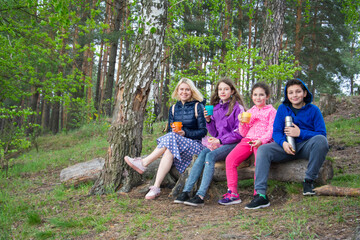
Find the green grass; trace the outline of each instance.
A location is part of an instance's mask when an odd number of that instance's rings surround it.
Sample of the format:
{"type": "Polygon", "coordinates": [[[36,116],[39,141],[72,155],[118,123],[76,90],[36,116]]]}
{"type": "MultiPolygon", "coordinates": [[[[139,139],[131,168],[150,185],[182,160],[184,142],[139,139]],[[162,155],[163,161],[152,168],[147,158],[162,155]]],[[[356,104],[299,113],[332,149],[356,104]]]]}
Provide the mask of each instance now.
{"type": "Polygon", "coordinates": [[[156,139],[160,137],[166,133],[162,130],[164,130],[167,123],[165,122],[158,122],[153,124],[153,133],[151,134],[146,134],[146,131],[144,131],[143,138],[142,154],[140,155],[147,155],[149,154],[156,148],[157,144],[156,139]]]}
{"type": "MultiPolygon", "coordinates": [[[[109,125],[105,123],[95,123],[84,126],[78,130],[56,135],[48,135],[39,138],[39,153],[34,149],[20,156],[13,161],[7,176],[0,170],[0,239],[57,239],[96,238],[101,239],[100,234],[110,231],[117,232],[116,239],[130,239],[134,238],[147,239],[184,239],[187,231],[193,232],[196,239],[196,231],[207,231],[215,238],[221,238],[231,233],[235,236],[240,236],[244,233],[254,239],[263,239],[268,236],[274,239],[312,239],[323,238],[318,232],[339,225],[353,223],[359,224],[360,199],[348,197],[328,197],[298,198],[302,190],[301,184],[269,181],[269,194],[284,193],[286,204],[280,207],[265,209],[258,214],[235,207],[229,212],[233,212],[226,221],[213,221],[207,220],[194,224],[192,217],[183,216],[181,210],[172,211],[171,207],[160,214],[155,205],[142,199],[135,199],[115,193],[104,196],[87,196],[93,184],[82,184],[77,187],[66,187],[60,184],[59,176],[60,170],[74,164],[105,156],[108,146],[106,139],[109,125]],[[320,225],[319,218],[325,222],[320,225]]],[[[359,117],[351,120],[339,119],[327,124],[328,135],[346,146],[358,145],[360,141],[359,117]]],[[[360,174],[346,174],[346,169],[335,171],[335,175],[330,184],[337,186],[360,188],[360,174]]],[[[155,123],[153,134],[147,134],[144,130],[142,155],[149,154],[156,146],[156,139],[164,134],[162,130],[165,123],[155,123]]],[[[239,181],[239,188],[251,191],[254,183],[252,179],[239,181]]],[[[337,159],[330,159],[334,164],[337,159]]]]}
{"type": "Polygon", "coordinates": [[[347,146],[355,146],[360,144],[360,118],[346,119],[341,118],[326,124],[327,131],[329,136],[336,139],[336,141],[347,146]]]}

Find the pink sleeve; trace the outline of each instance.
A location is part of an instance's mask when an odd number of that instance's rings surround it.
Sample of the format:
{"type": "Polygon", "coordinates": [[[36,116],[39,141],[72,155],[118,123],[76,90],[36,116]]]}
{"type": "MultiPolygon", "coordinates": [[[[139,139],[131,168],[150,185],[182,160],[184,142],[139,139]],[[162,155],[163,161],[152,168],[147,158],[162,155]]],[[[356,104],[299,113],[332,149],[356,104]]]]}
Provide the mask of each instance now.
{"type": "Polygon", "coordinates": [[[271,141],[272,137],[273,129],[273,125],[276,114],[276,110],[273,108],[271,108],[269,113],[268,114],[269,118],[268,119],[268,124],[266,130],[260,139],[259,140],[263,143],[261,144],[265,144],[271,141]]]}
{"type": "Polygon", "coordinates": [[[249,124],[245,123],[241,124],[239,120],[239,126],[238,131],[239,129],[239,134],[243,137],[245,137],[247,134],[250,128],[249,124]]]}

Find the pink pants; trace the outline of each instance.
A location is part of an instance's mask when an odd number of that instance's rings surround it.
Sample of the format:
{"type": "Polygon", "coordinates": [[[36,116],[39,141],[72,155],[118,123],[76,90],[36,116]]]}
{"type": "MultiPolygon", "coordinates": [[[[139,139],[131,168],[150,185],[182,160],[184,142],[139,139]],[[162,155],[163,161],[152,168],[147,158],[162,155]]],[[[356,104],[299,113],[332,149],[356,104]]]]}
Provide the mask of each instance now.
{"type": "MultiPolygon", "coordinates": [[[[238,176],[237,167],[244,161],[245,161],[253,152],[256,160],[257,148],[252,147],[247,143],[252,140],[247,138],[243,138],[239,144],[230,152],[226,158],[226,172],[228,189],[235,193],[237,193],[238,183],[238,176]]],[[[254,178],[255,180],[255,175],[254,178]]]]}

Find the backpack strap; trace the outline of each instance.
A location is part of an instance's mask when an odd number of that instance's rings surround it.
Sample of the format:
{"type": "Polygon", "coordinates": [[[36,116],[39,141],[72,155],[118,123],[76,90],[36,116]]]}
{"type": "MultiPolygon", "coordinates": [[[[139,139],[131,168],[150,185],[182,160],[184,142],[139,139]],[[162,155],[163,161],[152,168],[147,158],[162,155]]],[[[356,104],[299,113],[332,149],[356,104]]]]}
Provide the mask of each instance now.
{"type": "Polygon", "coordinates": [[[176,104],[172,105],[172,114],[174,118],[174,111],[175,105],[176,104]]]}
{"type": "Polygon", "coordinates": [[[196,102],[195,105],[195,110],[194,108],[195,112],[195,116],[197,120],[198,114],[197,107],[199,102],[196,102]]]}

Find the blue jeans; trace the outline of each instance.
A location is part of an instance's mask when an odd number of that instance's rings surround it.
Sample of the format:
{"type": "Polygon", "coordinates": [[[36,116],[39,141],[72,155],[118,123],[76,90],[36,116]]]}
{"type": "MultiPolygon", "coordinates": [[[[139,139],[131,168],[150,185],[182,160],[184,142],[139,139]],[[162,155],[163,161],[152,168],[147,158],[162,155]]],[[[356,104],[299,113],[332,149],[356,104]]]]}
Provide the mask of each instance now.
{"type": "Polygon", "coordinates": [[[297,151],[295,155],[290,155],[286,153],[280,145],[275,142],[269,144],[261,145],[257,152],[255,174],[256,177],[255,182],[255,188],[256,192],[262,194],[266,194],[268,176],[271,163],[274,162],[284,162],[297,159],[308,159],[309,161],[305,174],[305,178],[311,180],[315,180],[318,176],[319,171],[324,161],[329,148],[327,139],[322,135],[317,135],[303,142],[296,143],[296,147],[297,151]]]}
{"type": "Polygon", "coordinates": [[[190,192],[198,179],[203,170],[203,172],[201,184],[196,194],[204,197],[210,185],[214,172],[215,162],[225,160],[226,156],[234,149],[237,143],[232,144],[227,144],[220,147],[212,151],[207,148],[201,151],[198,157],[194,163],[184,187],[183,192],[190,192]]]}

